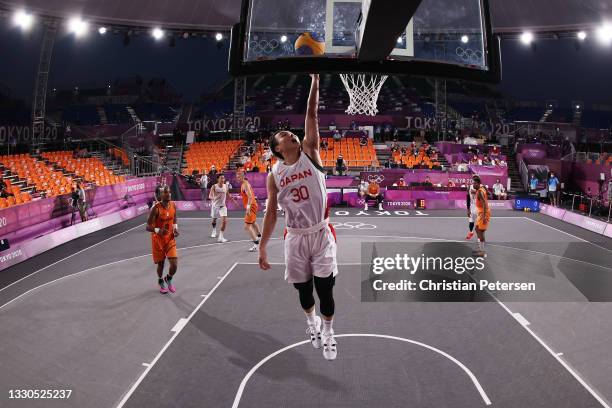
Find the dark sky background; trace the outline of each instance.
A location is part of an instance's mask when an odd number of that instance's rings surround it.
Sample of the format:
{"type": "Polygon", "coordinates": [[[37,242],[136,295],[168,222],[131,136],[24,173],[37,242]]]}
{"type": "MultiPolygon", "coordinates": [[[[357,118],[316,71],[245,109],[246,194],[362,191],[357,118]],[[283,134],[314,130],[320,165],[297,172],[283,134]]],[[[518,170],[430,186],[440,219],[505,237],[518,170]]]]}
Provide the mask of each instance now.
{"type": "MultiPolygon", "coordinates": [[[[77,39],[70,35],[61,33],[56,41],[49,81],[49,88],[67,89],[76,86],[81,88],[102,87],[117,78],[141,75],[145,80],[155,77],[164,77],[189,101],[197,100],[203,92],[212,92],[228,77],[226,71],[227,67],[228,41],[224,40],[223,48],[219,50],[213,39],[195,38],[176,40],[176,47],[170,48],[167,40],[156,42],[147,33],[133,38],[129,46],[123,46],[122,36],[109,33],[103,36],[92,30],[87,37],[77,39]]],[[[501,89],[508,95],[517,99],[534,100],[557,99],[563,104],[568,104],[573,100],[581,100],[588,104],[595,103],[612,104],[612,46],[603,46],[593,39],[588,39],[578,51],[573,40],[543,40],[538,42],[536,52],[517,41],[506,41],[502,44],[503,78],[501,89]]],[[[16,96],[27,100],[31,99],[42,36],[40,28],[28,34],[24,34],[11,26],[9,21],[0,21],[0,82],[13,91],[16,96]]]]}

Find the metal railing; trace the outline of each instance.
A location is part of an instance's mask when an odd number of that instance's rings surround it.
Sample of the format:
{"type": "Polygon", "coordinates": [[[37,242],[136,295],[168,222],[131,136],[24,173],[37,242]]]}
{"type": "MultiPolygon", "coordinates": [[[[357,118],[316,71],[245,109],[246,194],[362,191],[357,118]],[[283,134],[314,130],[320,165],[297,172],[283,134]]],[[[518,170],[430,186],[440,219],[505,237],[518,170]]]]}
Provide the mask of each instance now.
{"type": "Polygon", "coordinates": [[[597,197],[590,197],[580,193],[566,193],[561,193],[560,207],[570,211],[586,215],[589,217],[596,218],[610,223],[612,215],[612,201],[609,197],[607,200],[597,197]]]}
{"type": "Polygon", "coordinates": [[[521,160],[519,164],[519,173],[521,177],[521,181],[524,189],[526,191],[530,191],[529,184],[529,172],[526,164],[524,160],[521,160]]]}

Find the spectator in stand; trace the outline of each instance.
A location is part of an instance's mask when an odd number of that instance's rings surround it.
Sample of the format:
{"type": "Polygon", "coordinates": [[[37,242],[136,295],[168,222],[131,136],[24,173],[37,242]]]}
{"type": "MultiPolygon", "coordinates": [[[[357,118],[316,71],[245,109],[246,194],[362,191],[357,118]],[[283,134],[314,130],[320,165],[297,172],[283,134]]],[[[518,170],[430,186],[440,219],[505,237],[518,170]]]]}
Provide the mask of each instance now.
{"type": "Polygon", "coordinates": [[[360,139],[360,146],[367,146],[368,144],[368,138],[367,134],[363,133],[360,139]]]}
{"type": "Polygon", "coordinates": [[[253,171],[253,167],[254,167],[253,163],[249,158],[244,164],[244,170],[248,172],[253,171]]]}
{"type": "Polygon", "coordinates": [[[1,186],[0,184],[0,197],[3,198],[7,198],[14,195],[12,192],[8,191],[6,184],[2,184],[1,186]]]}
{"type": "Polygon", "coordinates": [[[535,192],[537,188],[538,182],[538,180],[532,172],[531,177],[529,182],[530,190],[531,192],[535,192]]]}
{"type": "Polygon", "coordinates": [[[335,130],[333,134],[333,140],[336,141],[340,141],[342,136],[341,137],[341,132],[340,134],[339,130],[335,130]]]}
{"type": "Polygon", "coordinates": [[[424,182],[423,181],[423,185],[428,187],[432,187],[433,185],[429,176],[426,176],[426,178],[424,182]]]}
{"type": "Polygon", "coordinates": [[[492,163],[488,156],[485,155],[483,158],[482,163],[485,165],[491,165],[492,163]]]}
{"type": "Polygon", "coordinates": [[[548,189],[549,201],[551,205],[556,206],[558,205],[557,198],[557,193],[559,182],[559,180],[555,177],[554,172],[551,172],[548,181],[548,189]]]}
{"type": "Polygon", "coordinates": [[[497,179],[495,184],[493,186],[493,192],[494,198],[498,200],[502,200],[506,199],[507,195],[505,191],[504,186],[500,183],[500,179],[497,179]]]}
{"type": "Polygon", "coordinates": [[[392,144],[391,147],[391,151],[394,152],[400,149],[400,146],[396,139],[394,139],[392,144]]]}
{"type": "Polygon", "coordinates": [[[218,173],[216,168],[215,165],[212,165],[209,172],[209,177],[213,177],[217,175],[217,173],[218,173]]]}
{"type": "Polygon", "coordinates": [[[260,169],[259,168],[257,163],[255,163],[252,168],[252,172],[258,173],[260,169]]]}
{"type": "Polygon", "coordinates": [[[405,146],[402,146],[400,150],[401,155],[405,155],[407,154],[407,150],[405,146]]]}
{"type": "Polygon", "coordinates": [[[271,173],[272,169],[272,164],[271,159],[267,159],[269,160],[266,160],[266,173],[271,173]]]}
{"type": "Polygon", "coordinates": [[[344,159],[342,155],[343,154],[340,154],[337,159],[336,164],[336,173],[339,175],[343,175],[343,173],[347,171],[347,164],[344,159]]]}
{"type": "Polygon", "coordinates": [[[503,160],[499,160],[498,163],[499,166],[503,166],[503,167],[507,166],[507,162],[503,160]]]}
{"type": "Polygon", "coordinates": [[[322,150],[328,150],[328,145],[327,138],[322,138],[321,141],[320,146],[322,150]]]}
{"type": "Polygon", "coordinates": [[[500,150],[498,146],[496,145],[494,145],[491,149],[490,154],[493,155],[497,156],[500,155],[500,150]]]}
{"type": "Polygon", "coordinates": [[[404,187],[406,186],[405,181],[403,177],[400,177],[400,178],[397,184],[398,187],[404,187]]]}
{"type": "Polygon", "coordinates": [[[447,187],[452,188],[456,187],[456,185],[450,178],[447,184],[447,187]]]}

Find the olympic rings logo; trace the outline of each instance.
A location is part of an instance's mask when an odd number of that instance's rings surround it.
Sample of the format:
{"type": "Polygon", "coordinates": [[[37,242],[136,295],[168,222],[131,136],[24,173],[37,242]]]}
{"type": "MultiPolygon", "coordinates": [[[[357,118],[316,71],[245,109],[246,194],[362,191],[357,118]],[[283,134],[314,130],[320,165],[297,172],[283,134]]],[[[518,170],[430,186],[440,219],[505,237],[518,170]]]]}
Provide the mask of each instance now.
{"type": "Polygon", "coordinates": [[[278,40],[274,39],[268,41],[268,40],[263,39],[261,40],[253,40],[249,42],[249,49],[250,51],[260,55],[263,54],[271,54],[274,50],[278,48],[280,44],[278,40]]]}
{"type": "Polygon", "coordinates": [[[344,223],[340,222],[330,222],[330,225],[332,225],[334,229],[339,230],[351,230],[355,229],[364,230],[370,230],[375,229],[378,227],[376,225],[363,223],[361,222],[346,222],[344,223]]]}
{"type": "Polygon", "coordinates": [[[369,175],[368,177],[368,181],[371,182],[375,182],[378,184],[379,184],[386,179],[385,178],[384,175],[369,175]]]}
{"type": "Polygon", "coordinates": [[[475,51],[469,48],[456,47],[456,54],[463,62],[470,63],[479,63],[483,59],[483,55],[482,51],[478,50],[475,51]]]}

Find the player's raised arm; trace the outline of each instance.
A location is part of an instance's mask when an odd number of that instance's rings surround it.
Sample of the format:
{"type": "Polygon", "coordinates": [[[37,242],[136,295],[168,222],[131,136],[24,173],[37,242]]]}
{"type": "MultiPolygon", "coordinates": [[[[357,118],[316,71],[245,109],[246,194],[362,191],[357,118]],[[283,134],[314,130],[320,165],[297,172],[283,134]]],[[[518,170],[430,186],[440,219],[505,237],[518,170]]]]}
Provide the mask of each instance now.
{"type": "Polygon", "coordinates": [[[267,258],[267,244],[274,230],[277,219],[278,197],[278,190],[272,173],[269,173],[267,179],[267,185],[268,199],[266,211],[264,218],[262,235],[259,247],[259,262],[260,268],[266,270],[270,268],[267,258]]]}
{"type": "Polygon", "coordinates": [[[319,146],[320,140],[318,120],[319,90],[319,74],[311,74],[311,86],[308,101],[305,122],[305,136],[302,145],[303,151],[313,160],[322,167],[322,162],[319,153],[319,146]]]}

